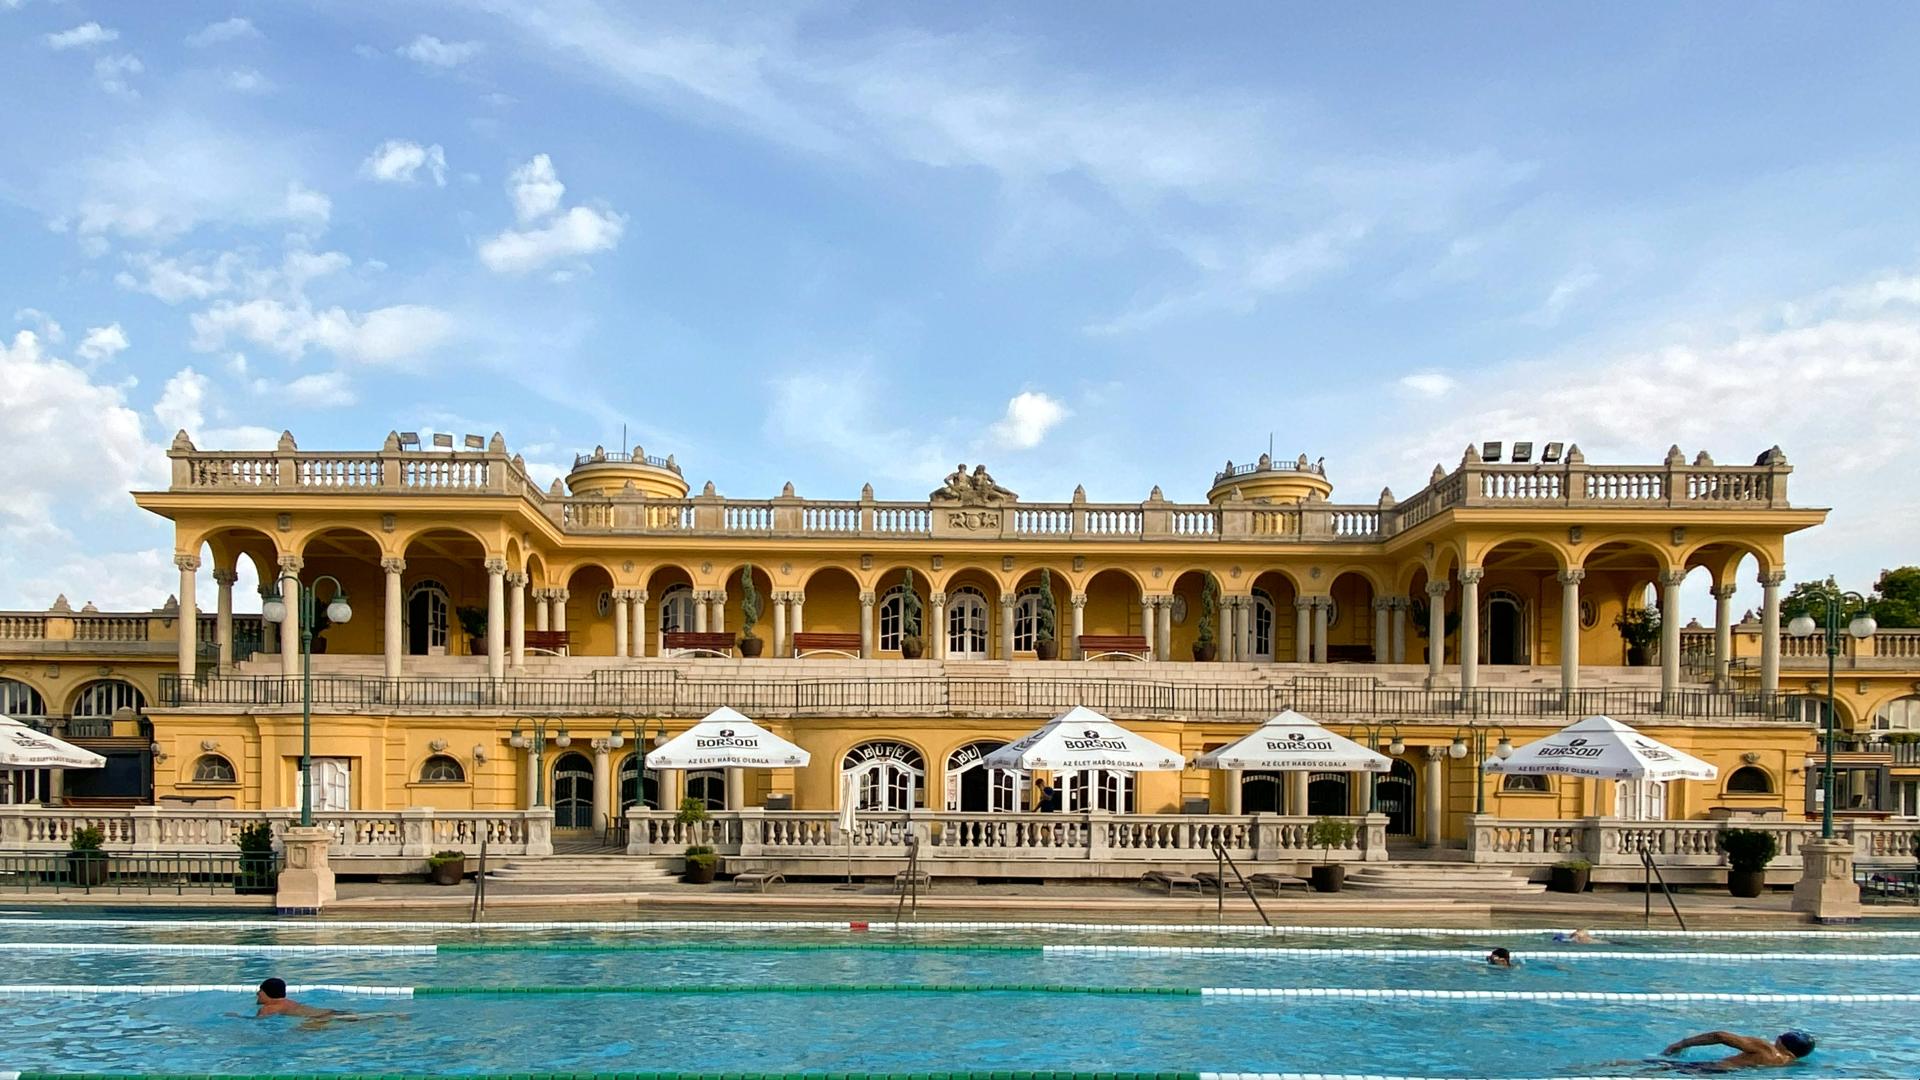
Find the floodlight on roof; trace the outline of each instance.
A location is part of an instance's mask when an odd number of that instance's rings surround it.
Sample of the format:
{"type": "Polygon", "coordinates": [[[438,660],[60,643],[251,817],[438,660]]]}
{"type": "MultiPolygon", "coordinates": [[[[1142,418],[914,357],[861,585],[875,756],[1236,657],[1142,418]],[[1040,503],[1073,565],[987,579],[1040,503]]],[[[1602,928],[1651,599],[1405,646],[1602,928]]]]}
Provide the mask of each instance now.
{"type": "Polygon", "coordinates": [[[400,446],[404,448],[418,449],[420,445],[420,435],[416,432],[401,432],[398,437],[400,446]]]}
{"type": "Polygon", "coordinates": [[[463,440],[465,448],[477,450],[484,449],[485,445],[485,440],[482,436],[475,434],[466,434],[463,440]]]}
{"type": "Polygon", "coordinates": [[[1500,462],[1502,455],[1502,443],[1497,441],[1490,441],[1483,443],[1481,458],[1486,462],[1500,462]]]}
{"type": "Polygon", "coordinates": [[[1529,441],[1517,441],[1513,444],[1511,460],[1515,463],[1530,463],[1534,444],[1529,441]]]}
{"type": "Polygon", "coordinates": [[[1541,456],[1542,463],[1557,463],[1562,456],[1563,444],[1559,442],[1549,442],[1544,447],[1541,456]]]}
{"type": "Polygon", "coordinates": [[[449,433],[435,433],[432,437],[432,443],[437,448],[441,448],[452,449],[454,445],[453,436],[449,433]]]}

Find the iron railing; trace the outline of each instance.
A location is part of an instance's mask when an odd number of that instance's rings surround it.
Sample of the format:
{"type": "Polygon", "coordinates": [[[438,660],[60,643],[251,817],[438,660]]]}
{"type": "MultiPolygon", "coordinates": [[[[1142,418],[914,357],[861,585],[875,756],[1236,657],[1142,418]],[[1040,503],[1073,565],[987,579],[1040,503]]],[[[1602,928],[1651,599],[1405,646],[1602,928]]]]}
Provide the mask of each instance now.
{"type": "MultiPolygon", "coordinates": [[[[577,679],[398,678],[352,675],[314,675],[312,700],[315,707],[435,709],[481,707],[524,711],[637,711],[659,716],[695,717],[725,706],[764,716],[935,715],[1014,715],[1044,718],[1080,705],[1118,717],[1180,716],[1215,719],[1263,719],[1287,707],[1319,717],[1486,719],[1554,718],[1593,715],[1791,722],[1801,719],[1797,696],[1746,690],[1599,688],[1567,692],[1553,688],[1484,688],[1468,691],[1382,685],[1369,678],[1299,677],[1273,685],[1214,685],[1133,679],[945,677],[802,679],[706,679],[672,670],[605,670],[577,679]]],[[[163,706],[298,706],[302,682],[280,676],[198,675],[187,681],[169,673],[161,676],[160,701],[163,706]]]]}
{"type": "Polygon", "coordinates": [[[0,892],[183,894],[187,892],[252,892],[271,896],[281,864],[279,855],[208,854],[204,853],[34,852],[0,852],[0,892]]]}

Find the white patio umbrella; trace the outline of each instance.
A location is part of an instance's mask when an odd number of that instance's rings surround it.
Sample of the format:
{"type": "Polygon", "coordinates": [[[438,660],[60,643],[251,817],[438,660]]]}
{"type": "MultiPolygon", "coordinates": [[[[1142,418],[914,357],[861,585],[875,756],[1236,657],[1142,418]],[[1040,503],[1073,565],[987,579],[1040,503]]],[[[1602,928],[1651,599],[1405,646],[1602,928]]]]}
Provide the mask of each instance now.
{"type": "Polygon", "coordinates": [[[0,715],[0,768],[25,769],[57,768],[74,769],[104,768],[106,761],[102,756],[41,732],[13,718],[0,715]]]}
{"type": "Polygon", "coordinates": [[[676,736],[646,755],[645,763],[648,768],[677,770],[731,768],[778,768],[807,766],[811,757],[807,751],[761,727],[745,716],[727,706],[713,711],[687,731],[676,736]]]}
{"type": "Polygon", "coordinates": [[[1173,771],[1185,768],[1185,757],[1127,729],[1089,708],[1075,707],[1034,732],[985,756],[984,765],[990,767],[1030,770],[1073,771],[1087,769],[1104,769],[1138,771],[1173,771]]]}
{"type": "Polygon", "coordinates": [[[1315,721],[1289,708],[1274,716],[1254,732],[1236,742],[1202,755],[1193,762],[1197,768],[1290,771],[1388,772],[1392,766],[1389,758],[1328,730],[1315,721]]]}
{"type": "Polygon", "coordinates": [[[1507,759],[1491,758],[1481,765],[1486,773],[1498,775],[1532,775],[1557,774],[1600,779],[1636,781],[1715,780],[1719,772],[1715,766],[1666,745],[1602,714],[1585,718],[1545,738],[1520,746],[1507,759]]]}

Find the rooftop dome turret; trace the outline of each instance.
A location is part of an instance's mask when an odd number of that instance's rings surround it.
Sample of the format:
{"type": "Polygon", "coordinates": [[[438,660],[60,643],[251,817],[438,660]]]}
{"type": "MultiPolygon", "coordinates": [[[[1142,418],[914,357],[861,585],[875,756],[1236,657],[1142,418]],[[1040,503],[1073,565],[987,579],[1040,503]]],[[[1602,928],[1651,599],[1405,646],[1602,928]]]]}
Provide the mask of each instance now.
{"type": "Polygon", "coordinates": [[[662,458],[645,455],[642,447],[636,446],[631,453],[609,452],[597,445],[591,453],[577,455],[572,469],[566,478],[567,487],[573,495],[595,495],[610,496],[624,492],[630,487],[636,492],[650,498],[679,499],[688,497],[689,487],[672,455],[662,458]]]}
{"type": "Polygon", "coordinates": [[[1326,478],[1323,458],[1311,462],[1303,453],[1294,461],[1276,460],[1269,454],[1262,454],[1255,462],[1237,465],[1230,461],[1215,476],[1208,493],[1208,502],[1217,505],[1235,497],[1236,490],[1240,499],[1276,503],[1299,503],[1314,497],[1324,500],[1332,493],[1332,486],[1326,478]]]}

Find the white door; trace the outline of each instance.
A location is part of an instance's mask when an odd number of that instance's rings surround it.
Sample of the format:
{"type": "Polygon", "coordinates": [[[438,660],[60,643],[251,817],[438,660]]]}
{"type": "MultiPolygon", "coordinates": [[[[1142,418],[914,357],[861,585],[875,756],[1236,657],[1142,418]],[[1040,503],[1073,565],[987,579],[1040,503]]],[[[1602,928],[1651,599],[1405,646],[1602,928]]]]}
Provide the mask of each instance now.
{"type": "Polygon", "coordinates": [[[1245,659],[1260,662],[1270,662],[1274,659],[1273,650],[1273,637],[1275,617],[1274,605],[1269,597],[1262,593],[1256,593],[1253,598],[1252,613],[1253,617],[1251,655],[1245,659]]]}
{"type": "Polygon", "coordinates": [[[948,635],[947,657],[955,660],[986,659],[988,655],[989,626],[987,605],[983,597],[975,593],[962,593],[951,600],[947,609],[948,635]]]}
{"type": "Polygon", "coordinates": [[[1073,811],[1098,810],[1113,813],[1132,813],[1134,809],[1134,774],[1129,770],[1087,769],[1058,776],[1064,810],[1073,811]]]}
{"type": "Polygon", "coordinates": [[[1617,781],[1616,786],[1616,805],[1615,816],[1625,820],[1665,820],[1666,783],[1647,781],[1617,781]]]}
{"type": "Polygon", "coordinates": [[[313,758],[312,762],[313,808],[314,812],[342,812],[351,810],[351,760],[343,758],[313,758]]]}

